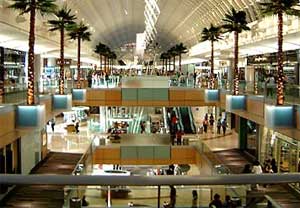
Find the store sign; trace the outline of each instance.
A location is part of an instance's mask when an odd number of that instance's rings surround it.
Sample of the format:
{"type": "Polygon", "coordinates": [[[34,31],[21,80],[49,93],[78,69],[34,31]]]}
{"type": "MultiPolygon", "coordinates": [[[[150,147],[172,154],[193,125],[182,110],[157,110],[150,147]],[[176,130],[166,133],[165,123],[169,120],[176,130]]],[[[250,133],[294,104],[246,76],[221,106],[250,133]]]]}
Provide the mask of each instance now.
{"type": "MultiPolygon", "coordinates": [[[[72,61],[72,59],[64,59],[64,65],[71,65],[72,61]]],[[[56,59],[56,64],[59,65],[61,64],[61,60],[60,59],[56,59]]]]}

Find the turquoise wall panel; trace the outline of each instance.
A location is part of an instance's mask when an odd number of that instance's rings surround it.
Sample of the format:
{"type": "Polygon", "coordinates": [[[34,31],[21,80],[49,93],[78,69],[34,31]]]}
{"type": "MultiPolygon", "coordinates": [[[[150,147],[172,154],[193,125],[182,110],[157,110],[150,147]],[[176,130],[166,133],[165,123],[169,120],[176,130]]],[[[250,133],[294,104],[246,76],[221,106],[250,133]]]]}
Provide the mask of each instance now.
{"type": "Polygon", "coordinates": [[[140,88],[142,89],[138,89],[138,100],[145,101],[152,101],[152,89],[146,88],[140,88]]]}
{"type": "Polygon", "coordinates": [[[125,88],[123,89],[122,90],[122,100],[127,101],[133,101],[137,100],[138,96],[138,90],[134,88],[125,88]]]}
{"type": "Polygon", "coordinates": [[[137,151],[137,147],[133,146],[121,146],[121,159],[137,159],[138,157],[137,151]]]}
{"type": "Polygon", "coordinates": [[[170,146],[154,146],[154,159],[171,159],[171,150],[170,146]]]}
{"type": "Polygon", "coordinates": [[[73,89],[72,92],[72,99],[75,101],[85,101],[86,90],[84,89],[73,89]]]}
{"type": "Polygon", "coordinates": [[[150,146],[139,146],[137,147],[138,155],[138,159],[153,159],[154,155],[154,147],[150,146]]]}
{"type": "Polygon", "coordinates": [[[282,128],[293,127],[295,126],[294,115],[294,110],[293,106],[277,106],[267,105],[265,108],[265,125],[270,128],[282,128]]]}
{"type": "Polygon", "coordinates": [[[38,109],[37,106],[18,106],[17,109],[17,126],[24,127],[35,127],[39,125],[38,113],[38,109]]]}
{"type": "Polygon", "coordinates": [[[208,102],[215,102],[220,100],[219,91],[219,90],[210,89],[206,89],[205,92],[205,101],[208,102]]]}
{"type": "Polygon", "coordinates": [[[67,95],[54,95],[53,98],[53,109],[58,110],[63,109],[67,109],[71,107],[70,105],[71,103],[70,104],[71,98],[71,96],[67,95]]]}
{"type": "Polygon", "coordinates": [[[154,101],[168,101],[169,99],[169,89],[167,88],[153,88],[152,91],[152,97],[154,101]]]}

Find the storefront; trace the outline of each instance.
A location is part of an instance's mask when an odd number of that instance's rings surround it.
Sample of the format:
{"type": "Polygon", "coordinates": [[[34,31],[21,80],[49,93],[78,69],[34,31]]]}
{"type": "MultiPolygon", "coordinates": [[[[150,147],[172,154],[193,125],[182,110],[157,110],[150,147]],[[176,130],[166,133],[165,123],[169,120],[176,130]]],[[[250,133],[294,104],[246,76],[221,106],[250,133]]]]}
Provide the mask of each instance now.
{"type": "Polygon", "coordinates": [[[278,132],[265,128],[264,129],[264,135],[262,141],[261,155],[263,156],[261,157],[262,161],[264,161],[268,159],[275,159],[277,163],[278,169],[278,171],[282,173],[287,172],[300,172],[299,165],[300,142],[297,140],[286,136],[278,132]]]}
{"type": "Polygon", "coordinates": [[[2,71],[3,69],[2,79],[4,79],[4,82],[5,92],[15,91],[15,89],[25,89],[26,87],[26,73],[25,68],[26,52],[11,49],[0,47],[0,65],[4,68],[0,70],[2,71]]]}

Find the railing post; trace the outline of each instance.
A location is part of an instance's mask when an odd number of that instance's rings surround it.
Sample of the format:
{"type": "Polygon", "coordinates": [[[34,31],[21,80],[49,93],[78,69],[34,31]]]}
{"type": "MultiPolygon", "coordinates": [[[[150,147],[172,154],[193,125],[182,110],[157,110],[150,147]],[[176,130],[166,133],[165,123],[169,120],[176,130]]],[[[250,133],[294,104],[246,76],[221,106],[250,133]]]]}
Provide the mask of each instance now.
{"type": "Polygon", "coordinates": [[[158,199],[157,204],[157,208],[160,208],[160,201],[161,191],[161,187],[159,184],[158,189],[158,198],[157,196],[158,199]]]}

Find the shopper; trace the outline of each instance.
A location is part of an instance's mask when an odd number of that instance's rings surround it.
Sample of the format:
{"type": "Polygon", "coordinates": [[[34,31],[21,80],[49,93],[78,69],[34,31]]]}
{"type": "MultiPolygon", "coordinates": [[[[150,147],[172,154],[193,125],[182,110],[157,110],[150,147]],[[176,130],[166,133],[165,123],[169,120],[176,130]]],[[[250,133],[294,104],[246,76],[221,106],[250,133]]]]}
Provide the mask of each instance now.
{"type": "Polygon", "coordinates": [[[51,121],[51,127],[53,134],[55,130],[55,120],[54,117],[51,121]]]}
{"type": "Polygon", "coordinates": [[[248,174],[252,173],[251,166],[250,164],[246,164],[244,167],[244,168],[242,172],[242,173],[247,174],[248,174]]]}
{"type": "MultiPolygon", "coordinates": [[[[257,174],[262,174],[263,172],[262,168],[258,160],[257,160],[253,163],[252,172],[252,173],[257,174]]],[[[257,183],[256,185],[256,189],[259,189],[259,185],[257,183]]]]}
{"type": "Polygon", "coordinates": [[[178,130],[176,134],[177,145],[181,145],[182,143],[182,137],[184,134],[185,133],[181,130],[178,130]]]}
{"type": "Polygon", "coordinates": [[[220,195],[219,194],[215,194],[214,197],[214,198],[209,205],[209,208],[222,208],[222,202],[220,198],[220,195]]]}
{"type": "Polygon", "coordinates": [[[145,133],[145,127],[146,129],[145,122],[146,121],[141,121],[140,125],[141,129],[141,134],[145,133]]]}
{"type": "Polygon", "coordinates": [[[90,205],[89,204],[86,200],[86,196],[84,195],[82,199],[82,207],[86,207],[90,205]]]}
{"type": "Polygon", "coordinates": [[[198,195],[196,190],[193,190],[192,193],[192,208],[197,208],[198,206],[198,195]]]}
{"type": "Polygon", "coordinates": [[[75,124],[75,129],[77,135],[79,132],[79,121],[77,120],[75,124]]]}
{"type": "Polygon", "coordinates": [[[217,122],[217,134],[221,134],[221,129],[222,125],[221,118],[219,118],[217,122]]]}
{"type": "Polygon", "coordinates": [[[170,199],[169,208],[174,208],[176,203],[176,190],[174,186],[170,186],[170,199]]]}
{"type": "Polygon", "coordinates": [[[277,161],[273,158],[271,161],[271,168],[273,173],[278,173],[278,168],[276,162],[277,161]]]}
{"type": "Polygon", "coordinates": [[[227,196],[226,194],[224,204],[223,203],[223,208],[232,208],[233,207],[232,204],[231,198],[228,194],[227,196]]]}
{"type": "Polygon", "coordinates": [[[225,136],[227,128],[227,124],[226,117],[222,122],[223,136],[225,136]]]}
{"type": "Polygon", "coordinates": [[[205,133],[207,133],[208,125],[208,119],[204,118],[203,123],[203,128],[205,133]]]}
{"type": "Polygon", "coordinates": [[[214,121],[215,123],[213,114],[211,114],[209,118],[209,122],[210,128],[211,133],[213,133],[214,121]]]}

